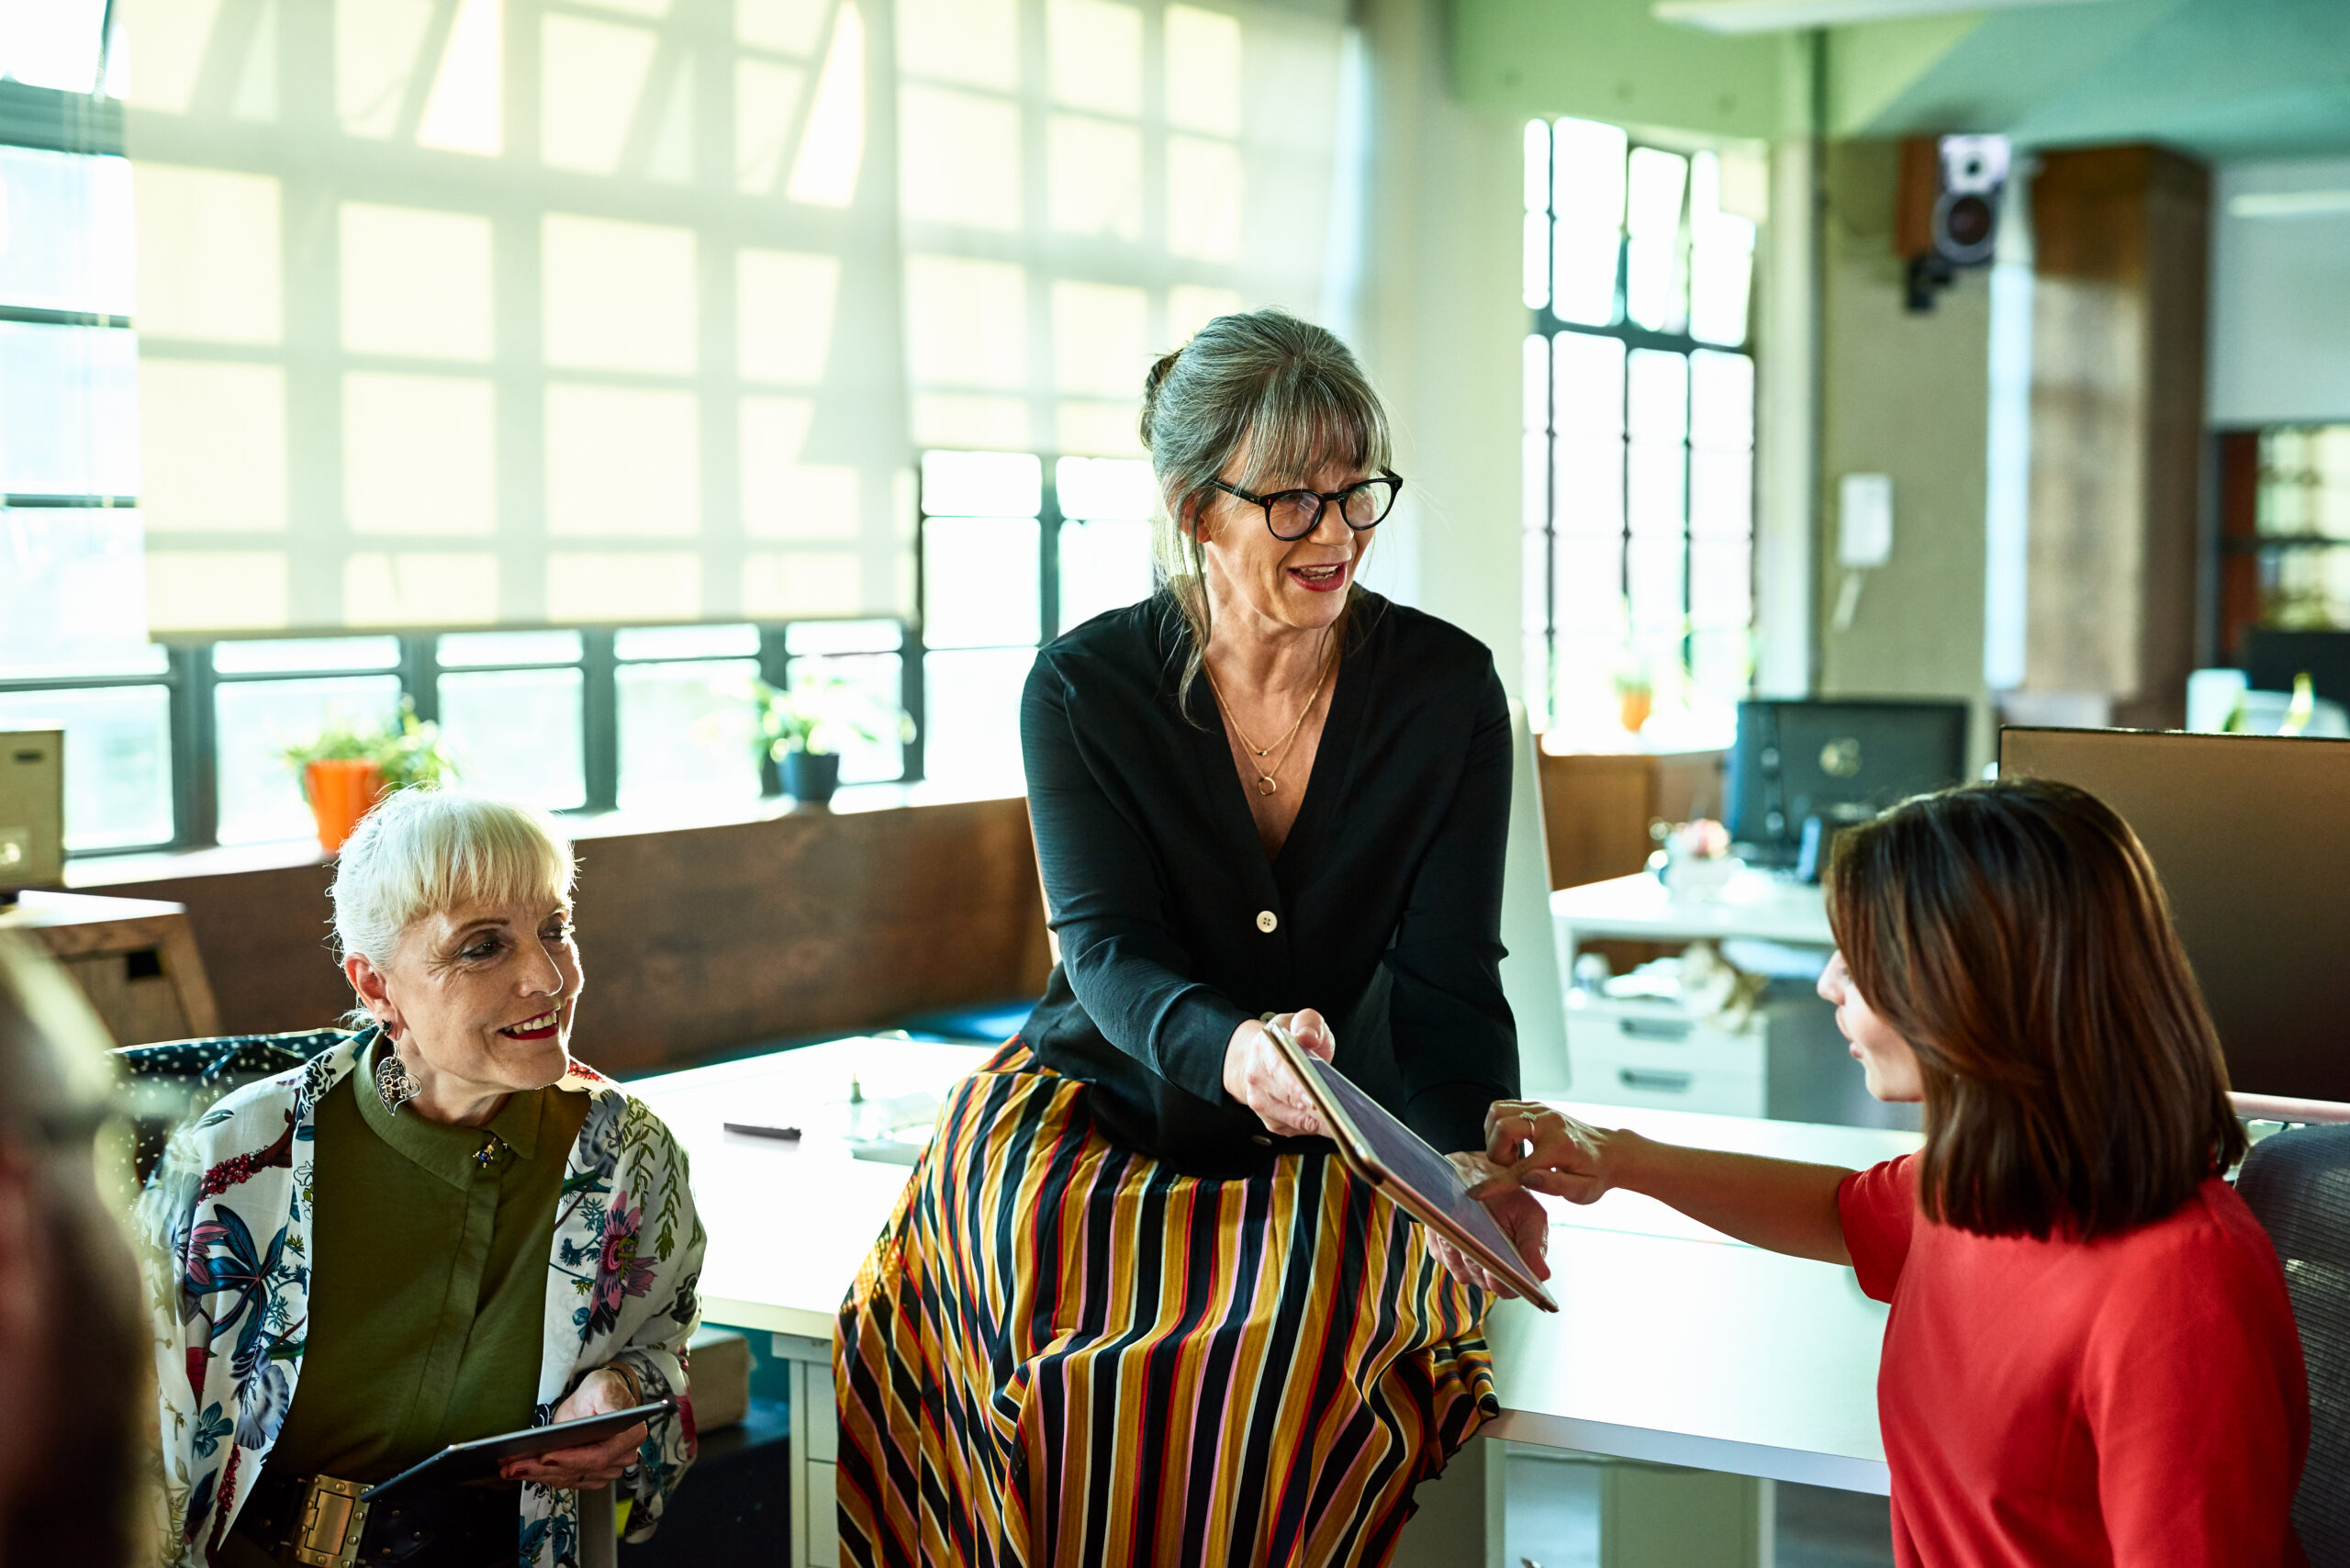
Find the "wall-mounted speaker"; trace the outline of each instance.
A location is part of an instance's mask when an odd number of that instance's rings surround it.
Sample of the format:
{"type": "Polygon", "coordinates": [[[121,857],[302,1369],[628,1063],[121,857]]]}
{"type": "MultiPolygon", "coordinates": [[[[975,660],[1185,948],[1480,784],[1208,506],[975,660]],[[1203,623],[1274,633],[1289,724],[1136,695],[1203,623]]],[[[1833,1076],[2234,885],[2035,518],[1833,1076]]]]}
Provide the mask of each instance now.
{"type": "Polygon", "coordinates": [[[2006,138],[1988,134],[1905,139],[1900,147],[1893,245],[1907,265],[1907,307],[1913,311],[1931,310],[1938,289],[1950,286],[1958,269],[1988,264],[1996,252],[2001,198],[2009,173],[2010,149],[2006,138]]]}
{"type": "Polygon", "coordinates": [[[0,902],[13,902],[16,893],[23,889],[62,887],[63,879],[63,731],[0,731],[0,902]]]}

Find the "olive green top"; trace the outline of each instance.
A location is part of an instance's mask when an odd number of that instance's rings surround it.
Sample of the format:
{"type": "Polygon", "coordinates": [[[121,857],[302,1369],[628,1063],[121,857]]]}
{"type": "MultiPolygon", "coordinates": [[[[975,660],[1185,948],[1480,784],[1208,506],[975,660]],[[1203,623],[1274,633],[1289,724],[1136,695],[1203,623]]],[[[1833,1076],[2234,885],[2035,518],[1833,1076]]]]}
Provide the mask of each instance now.
{"type": "Polygon", "coordinates": [[[388,1477],[446,1445],[530,1426],[538,1398],[554,1217],[567,1159],[586,1118],[590,1096],[550,1088],[513,1095],[485,1127],[451,1126],[386,1108],[374,1084],[374,1049],[319,1103],[313,1148],[315,1208],[308,1327],[295,1397],[266,1469],[277,1476],[304,1477],[319,1472],[370,1484],[388,1477]]]}

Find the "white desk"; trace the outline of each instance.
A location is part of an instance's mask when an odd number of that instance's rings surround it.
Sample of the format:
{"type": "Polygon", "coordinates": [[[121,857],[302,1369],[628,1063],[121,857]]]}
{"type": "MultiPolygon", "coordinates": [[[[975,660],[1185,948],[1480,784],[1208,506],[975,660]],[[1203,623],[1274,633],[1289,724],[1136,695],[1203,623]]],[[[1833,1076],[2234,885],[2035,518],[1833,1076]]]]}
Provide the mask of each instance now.
{"type": "Polygon", "coordinates": [[[1555,890],[1550,897],[1564,975],[1572,977],[1575,945],[1597,936],[1664,942],[1703,939],[1751,938],[1799,945],[1833,946],[1821,888],[1746,869],[1720,889],[1698,892],[1670,892],[1655,877],[1643,873],[1555,890]]]}
{"type": "MultiPolygon", "coordinates": [[[[1505,1416],[1486,1429],[1494,1438],[1606,1456],[1882,1493],[1888,1489],[1874,1415],[1874,1383],[1884,1310],[1860,1295],[1847,1271],[1762,1252],[1729,1241],[1643,1197],[1615,1193],[1585,1209],[1554,1204],[1551,1259],[1564,1311],[1555,1318],[1510,1303],[1494,1315],[1491,1332],[1505,1416]]],[[[829,1562],[833,1537],[830,1341],[835,1310],[906,1182],[906,1168],[853,1159],[846,1148],[848,1079],[855,1072],[869,1096],[941,1091],[984,1059],[990,1049],[884,1039],[850,1039],[631,1083],[687,1148],[710,1248],[701,1283],[710,1321],[769,1331],[794,1369],[793,1564],[829,1562]],[[792,1144],[723,1132],[723,1121],[800,1126],[803,1137],[792,1144]]],[[[1674,1141],[1859,1166],[1915,1148],[1916,1135],[1568,1103],[1570,1113],[1674,1141]]]]}
{"type": "MultiPolygon", "coordinates": [[[[1552,1286],[1563,1310],[1555,1317],[1511,1302],[1495,1311],[1489,1328],[1504,1414],[1487,1435],[1545,1447],[1883,1495],[1890,1490],[1876,1419],[1875,1375],[1886,1308],[1862,1294],[1849,1269],[1770,1253],[1736,1242],[1650,1199],[1619,1191],[1583,1209],[1550,1200],[1552,1286]]],[[[1563,1110],[1599,1126],[1631,1127],[1660,1140],[1860,1168],[1917,1148],[1916,1133],[1816,1126],[1564,1102],[1563,1110]]]]}

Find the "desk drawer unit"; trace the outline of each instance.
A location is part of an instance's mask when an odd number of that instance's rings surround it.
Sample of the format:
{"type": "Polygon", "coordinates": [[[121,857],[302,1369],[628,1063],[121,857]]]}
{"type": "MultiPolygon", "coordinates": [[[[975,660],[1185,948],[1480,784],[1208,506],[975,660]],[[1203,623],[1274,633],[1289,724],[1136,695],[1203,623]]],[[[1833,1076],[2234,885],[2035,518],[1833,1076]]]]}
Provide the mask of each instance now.
{"type": "Polygon", "coordinates": [[[1579,995],[1569,1003],[1567,1039],[1572,1081],[1570,1091],[1576,1099],[1609,1103],[1754,1116],[1765,1114],[1767,1103],[1767,1022],[1760,1017],[1747,1030],[1732,1032],[1699,1021],[1670,1003],[1615,1001],[1579,995]]]}

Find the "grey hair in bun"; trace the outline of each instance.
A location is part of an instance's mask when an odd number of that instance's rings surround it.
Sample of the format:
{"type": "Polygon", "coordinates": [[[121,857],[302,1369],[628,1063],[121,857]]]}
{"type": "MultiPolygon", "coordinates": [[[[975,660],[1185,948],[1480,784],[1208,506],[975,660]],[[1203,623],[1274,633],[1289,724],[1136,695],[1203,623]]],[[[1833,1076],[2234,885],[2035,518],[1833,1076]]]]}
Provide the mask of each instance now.
{"type": "Polygon", "coordinates": [[[1221,477],[1241,488],[1258,492],[1302,485],[1319,469],[1334,465],[1368,474],[1391,466],[1391,437],[1385,411],[1351,351],[1331,331],[1276,308],[1213,319],[1186,345],[1157,360],[1146,376],[1139,431],[1166,504],[1153,538],[1157,566],[1182,617],[1189,644],[1179,694],[1186,712],[1210,633],[1210,610],[1203,579],[1203,550],[1187,523],[1216,496],[1209,482],[1221,477]],[[1238,473],[1224,472],[1237,458],[1238,473]]]}

